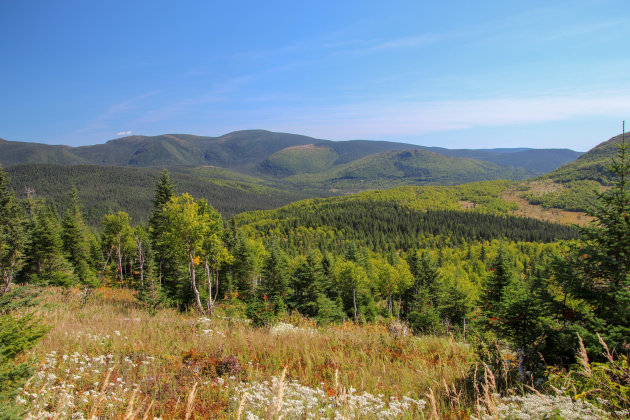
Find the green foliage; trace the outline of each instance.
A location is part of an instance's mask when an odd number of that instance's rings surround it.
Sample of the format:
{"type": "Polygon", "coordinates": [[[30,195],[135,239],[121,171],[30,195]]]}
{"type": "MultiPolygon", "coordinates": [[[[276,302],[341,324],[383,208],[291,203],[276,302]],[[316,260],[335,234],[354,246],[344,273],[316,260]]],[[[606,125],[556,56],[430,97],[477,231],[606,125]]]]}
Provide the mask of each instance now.
{"type": "Polygon", "coordinates": [[[245,313],[252,322],[253,326],[264,327],[262,326],[268,327],[274,324],[275,320],[277,319],[277,315],[280,311],[278,306],[265,297],[261,298],[255,297],[248,301],[245,313]]]}
{"type": "Polygon", "coordinates": [[[603,348],[604,362],[589,362],[587,353],[580,339],[580,348],[577,355],[579,363],[567,371],[556,368],[549,368],[547,386],[568,392],[575,400],[581,399],[586,400],[598,406],[611,413],[616,413],[619,418],[625,418],[630,412],[630,366],[627,355],[622,354],[613,355],[604,341],[600,338],[600,352],[603,348]]]}
{"type": "Polygon", "coordinates": [[[407,187],[384,191],[371,191],[352,196],[300,201],[276,210],[241,214],[234,219],[237,226],[241,227],[252,236],[273,238],[284,247],[303,251],[315,247],[326,250],[344,248],[349,242],[378,251],[407,250],[434,237],[439,237],[453,244],[460,244],[469,241],[480,241],[505,238],[516,240],[549,242],[561,238],[573,238],[576,232],[575,228],[507,215],[511,208],[500,197],[501,190],[507,187],[505,183],[490,184],[471,184],[455,187],[407,187]],[[463,210],[461,202],[474,200],[475,209],[463,210]]]}
{"type": "Polygon", "coordinates": [[[117,266],[117,274],[121,287],[124,283],[123,261],[128,254],[134,251],[134,244],[132,234],[132,229],[130,223],[130,218],[128,214],[124,212],[119,212],[115,214],[106,215],[102,220],[103,229],[102,241],[103,247],[110,258],[116,262],[117,266]]]}
{"type": "Polygon", "coordinates": [[[616,145],[622,141],[623,135],[618,135],[600,144],[572,162],[568,163],[540,178],[549,179],[563,183],[578,180],[591,180],[606,185],[610,185],[615,176],[610,170],[610,163],[617,153],[617,149],[616,145]]]}
{"type": "Polygon", "coordinates": [[[571,211],[592,211],[595,207],[600,186],[599,182],[588,180],[581,180],[577,181],[571,181],[561,184],[560,191],[553,191],[540,194],[530,193],[520,195],[533,205],[540,205],[545,208],[558,208],[571,211]]]}
{"type": "Polygon", "coordinates": [[[415,149],[403,151],[389,151],[372,155],[341,165],[335,166],[326,171],[313,174],[300,174],[288,178],[289,181],[302,185],[314,185],[324,188],[334,188],[355,191],[360,191],[369,188],[390,188],[403,185],[452,185],[475,181],[502,179],[524,179],[532,175],[524,170],[505,166],[494,163],[465,158],[447,156],[428,151],[415,149]]]}
{"type": "Polygon", "coordinates": [[[41,320],[37,318],[31,313],[24,314],[24,309],[33,304],[34,294],[26,289],[22,288],[17,288],[0,296],[0,417],[8,419],[21,418],[22,414],[14,406],[14,399],[19,389],[32,374],[33,370],[33,363],[29,361],[17,363],[16,358],[36,344],[37,340],[46,333],[47,328],[41,324],[41,320]],[[23,314],[18,315],[18,310],[23,314]]]}
{"type": "Polygon", "coordinates": [[[8,180],[5,171],[0,166],[0,269],[3,284],[0,287],[0,295],[8,292],[14,279],[14,276],[18,273],[22,266],[24,258],[23,252],[27,242],[27,237],[24,229],[26,220],[23,210],[18,204],[13,193],[8,186],[8,180]]]}
{"type": "Polygon", "coordinates": [[[564,310],[572,314],[570,327],[581,332],[589,351],[599,346],[594,333],[600,333],[605,341],[613,345],[616,349],[624,349],[630,342],[630,178],[630,159],[628,146],[623,140],[617,147],[617,155],[609,169],[614,176],[612,188],[599,195],[598,207],[590,215],[595,218],[593,223],[580,230],[580,241],[574,244],[567,259],[556,264],[555,269],[565,295],[564,310]]]}
{"type": "Polygon", "coordinates": [[[258,171],[276,176],[285,176],[304,173],[314,173],[321,172],[332,167],[339,156],[335,151],[325,146],[306,145],[304,146],[295,146],[284,149],[275,153],[263,161],[258,166],[258,171]]]}
{"type": "MultiPolygon", "coordinates": [[[[11,187],[23,198],[25,187],[33,188],[38,196],[56,204],[63,214],[70,205],[68,185],[76,186],[80,199],[85,204],[85,222],[92,227],[98,227],[103,215],[124,211],[128,213],[133,220],[143,223],[149,220],[153,210],[154,187],[163,172],[156,168],[142,168],[84,165],[21,164],[7,168],[7,172],[11,175],[11,187]]],[[[325,191],[299,190],[289,185],[282,185],[219,168],[207,167],[174,167],[169,169],[172,181],[178,185],[181,191],[185,191],[196,197],[204,197],[210,200],[215,208],[227,217],[246,211],[275,208],[297,200],[312,197],[328,196],[333,194],[325,191]]]]}
{"type": "Polygon", "coordinates": [[[64,243],[62,239],[62,227],[58,215],[54,210],[46,207],[33,208],[34,214],[29,227],[30,233],[30,241],[26,252],[27,256],[26,264],[21,274],[28,281],[35,283],[70,286],[77,281],[71,264],[64,254],[64,243]]]}
{"type": "Polygon", "coordinates": [[[93,287],[97,285],[97,281],[94,262],[90,255],[90,244],[93,239],[93,235],[89,230],[84,220],[82,206],[76,188],[72,188],[70,195],[70,204],[63,221],[63,228],[62,232],[63,244],[69,260],[74,267],[74,272],[80,283],[84,285],[93,287]]]}

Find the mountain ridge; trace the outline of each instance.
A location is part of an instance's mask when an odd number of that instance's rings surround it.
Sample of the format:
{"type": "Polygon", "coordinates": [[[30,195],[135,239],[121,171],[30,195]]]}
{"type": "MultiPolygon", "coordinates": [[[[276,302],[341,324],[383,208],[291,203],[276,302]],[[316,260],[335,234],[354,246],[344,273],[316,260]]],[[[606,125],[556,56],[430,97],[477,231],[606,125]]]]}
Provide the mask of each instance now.
{"type": "Polygon", "coordinates": [[[153,136],[135,135],[112,139],[100,144],[75,147],[63,145],[48,145],[43,143],[17,142],[6,140],[0,142],[0,164],[7,166],[24,163],[88,164],[141,167],[188,166],[215,165],[245,173],[259,175],[271,175],[260,170],[261,164],[280,151],[297,146],[314,145],[328,148],[338,155],[333,165],[342,165],[378,153],[407,150],[426,150],[443,155],[484,160],[506,166],[522,167],[533,176],[549,171],[577,157],[581,153],[566,149],[539,149],[517,148],[481,149],[451,149],[424,146],[406,143],[372,140],[331,141],[297,134],[273,132],[259,129],[234,131],[217,137],[186,134],[165,134],[153,136]],[[534,155],[526,166],[518,165],[524,161],[519,153],[534,155]],[[543,155],[551,162],[542,168],[539,164],[543,155]]]}

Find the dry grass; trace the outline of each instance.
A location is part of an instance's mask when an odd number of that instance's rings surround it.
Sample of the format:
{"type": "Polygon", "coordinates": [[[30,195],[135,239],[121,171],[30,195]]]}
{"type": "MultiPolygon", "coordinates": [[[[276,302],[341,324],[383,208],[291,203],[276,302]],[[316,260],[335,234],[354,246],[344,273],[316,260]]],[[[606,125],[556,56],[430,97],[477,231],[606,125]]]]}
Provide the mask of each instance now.
{"type": "MultiPolygon", "coordinates": [[[[549,222],[553,222],[563,224],[574,224],[582,226],[587,224],[593,219],[582,212],[567,211],[559,209],[546,209],[541,206],[531,204],[525,199],[521,197],[522,191],[519,191],[517,186],[512,186],[502,193],[502,197],[505,201],[518,203],[519,208],[512,213],[516,216],[527,217],[549,222]]],[[[564,187],[559,184],[548,181],[532,181],[525,184],[530,188],[529,192],[540,194],[558,191],[564,187]]]]}
{"type": "MultiPolygon", "coordinates": [[[[160,310],[153,316],[138,307],[131,291],[103,288],[93,293],[84,305],[79,290],[48,289],[45,293],[45,304],[40,311],[42,318],[53,328],[31,353],[40,361],[40,373],[25,388],[24,399],[31,402],[31,418],[41,418],[50,413],[64,418],[81,413],[86,417],[115,418],[236,418],[246,411],[243,395],[235,393],[238,384],[267,381],[283,373],[289,381],[298,381],[302,386],[325,389],[329,397],[335,397],[341,388],[399,399],[405,396],[416,399],[431,398],[431,409],[422,415],[456,418],[465,417],[472,404],[458,391],[471,365],[472,351],[464,344],[447,338],[392,335],[384,325],[357,326],[348,324],[317,329],[316,334],[307,328],[285,335],[270,334],[269,330],[253,328],[241,320],[224,318],[219,315],[211,320],[200,319],[195,313],[182,314],[169,309],[160,310]]],[[[277,418],[280,409],[269,407],[277,418]]]]}

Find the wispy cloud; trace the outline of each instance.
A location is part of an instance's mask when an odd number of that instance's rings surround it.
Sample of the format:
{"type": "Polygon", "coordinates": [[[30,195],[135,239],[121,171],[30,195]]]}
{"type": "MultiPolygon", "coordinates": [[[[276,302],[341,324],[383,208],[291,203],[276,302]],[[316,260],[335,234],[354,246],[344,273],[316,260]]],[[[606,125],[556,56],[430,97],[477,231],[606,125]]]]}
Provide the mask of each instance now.
{"type": "Polygon", "coordinates": [[[230,94],[237,91],[244,85],[251,81],[255,77],[253,74],[235,77],[227,80],[219,84],[214,88],[190,98],[180,100],[146,110],[137,118],[132,122],[135,124],[144,124],[161,122],[182,114],[187,111],[198,108],[204,105],[223,102],[228,100],[230,94]]]}
{"type": "Polygon", "coordinates": [[[343,106],[314,110],[303,110],[303,113],[283,113],[288,117],[283,121],[276,121],[268,128],[307,133],[318,137],[337,139],[364,138],[391,138],[397,136],[423,135],[427,133],[466,129],[478,127],[515,126],[557,121],[566,121],[578,118],[609,116],[621,118],[630,114],[630,92],[612,92],[600,94],[576,92],[572,94],[526,97],[513,97],[424,102],[347,104],[343,106]]]}
{"type": "Polygon", "coordinates": [[[127,136],[132,134],[132,131],[120,131],[115,134],[118,136],[127,136]]]}
{"type": "Polygon", "coordinates": [[[142,102],[147,98],[155,96],[158,92],[156,91],[151,91],[127,99],[112,105],[107,108],[93,119],[87,121],[80,129],[76,130],[73,134],[78,134],[110,128],[112,121],[122,116],[125,116],[139,109],[142,102]]]}

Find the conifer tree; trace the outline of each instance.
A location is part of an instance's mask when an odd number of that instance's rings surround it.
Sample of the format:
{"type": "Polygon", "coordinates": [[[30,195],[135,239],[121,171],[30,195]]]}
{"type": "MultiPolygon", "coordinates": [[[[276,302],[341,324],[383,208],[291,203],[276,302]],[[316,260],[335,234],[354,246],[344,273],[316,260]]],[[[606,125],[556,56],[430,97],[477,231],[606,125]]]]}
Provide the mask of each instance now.
{"type": "MultiPolygon", "coordinates": [[[[619,145],[617,155],[608,169],[612,173],[613,187],[598,195],[598,205],[590,214],[594,219],[592,224],[580,229],[580,241],[573,247],[571,257],[566,263],[572,266],[573,275],[565,280],[564,287],[573,299],[580,300],[586,304],[573,307],[574,315],[571,320],[574,325],[582,327],[581,333],[587,347],[597,348],[598,339],[594,333],[599,333],[608,344],[619,349],[630,343],[630,145],[625,141],[625,133],[619,145]]],[[[560,267],[560,275],[564,270],[560,267]]]]}
{"type": "Polygon", "coordinates": [[[273,304],[275,308],[276,314],[284,308],[289,291],[289,282],[288,263],[286,255],[279,248],[276,244],[272,244],[268,254],[263,263],[261,277],[261,285],[258,294],[261,297],[266,296],[273,304]]]}
{"type": "Polygon", "coordinates": [[[293,291],[290,302],[291,306],[303,314],[310,317],[316,317],[318,314],[318,298],[324,293],[324,276],[322,266],[322,257],[320,251],[312,251],[307,257],[301,256],[297,258],[297,265],[291,277],[291,287],[293,291]]]}
{"type": "Polygon", "coordinates": [[[74,267],[74,271],[81,284],[93,286],[96,282],[95,268],[91,263],[90,246],[91,234],[84,220],[82,206],[76,188],[73,187],[70,193],[70,204],[62,223],[62,237],[64,249],[68,256],[68,259],[74,267]]]}
{"type": "Polygon", "coordinates": [[[418,251],[413,251],[408,258],[412,274],[414,278],[414,283],[411,289],[412,291],[411,301],[409,307],[409,320],[413,328],[417,331],[423,331],[425,332],[436,329],[440,321],[439,301],[440,297],[439,282],[440,284],[440,274],[436,262],[428,252],[424,251],[418,259],[418,251]]]}
{"type": "Polygon", "coordinates": [[[25,413],[21,412],[15,403],[15,399],[24,383],[34,372],[34,364],[29,361],[19,360],[25,351],[33,347],[39,338],[43,336],[48,328],[42,325],[41,320],[37,318],[31,313],[24,313],[24,309],[34,304],[35,295],[30,291],[24,288],[16,288],[0,296],[0,419],[16,419],[23,418],[25,413]]]}
{"type": "Polygon", "coordinates": [[[167,228],[165,220],[164,211],[165,206],[175,194],[175,187],[168,172],[165,168],[162,174],[156,185],[152,213],[149,220],[149,234],[159,281],[168,283],[171,287],[176,281],[177,274],[176,263],[169,256],[170,253],[167,246],[161,238],[167,228]]]}
{"type": "Polygon", "coordinates": [[[62,285],[70,285],[76,281],[72,266],[67,260],[63,251],[62,229],[60,220],[55,210],[48,207],[33,208],[34,215],[30,230],[30,242],[28,248],[28,254],[27,265],[23,271],[28,280],[49,284],[62,285]]]}
{"type": "Polygon", "coordinates": [[[482,312],[487,320],[493,323],[500,317],[501,308],[501,304],[503,300],[505,288],[509,285],[513,278],[514,272],[514,268],[505,247],[501,245],[496,256],[488,269],[490,273],[487,277],[482,289],[481,302],[482,312]]]}
{"type": "Polygon", "coordinates": [[[7,293],[10,289],[12,283],[17,272],[21,269],[24,259],[24,250],[27,243],[27,237],[24,229],[26,221],[23,209],[18,204],[14,194],[8,187],[8,180],[5,172],[0,166],[0,272],[3,284],[0,287],[0,294],[7,293]]]}

